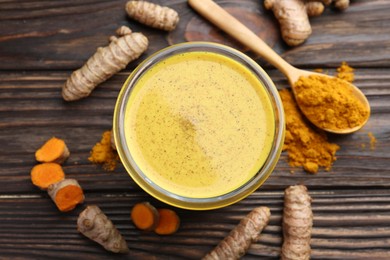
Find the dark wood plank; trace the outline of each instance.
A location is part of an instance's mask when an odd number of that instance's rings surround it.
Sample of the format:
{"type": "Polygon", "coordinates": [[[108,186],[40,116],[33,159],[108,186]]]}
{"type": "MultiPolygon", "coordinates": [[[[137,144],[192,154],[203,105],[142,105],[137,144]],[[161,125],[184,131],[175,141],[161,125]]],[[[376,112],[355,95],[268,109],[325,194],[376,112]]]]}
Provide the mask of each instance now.
{"type": "Polygon", "coordinates": [[[0,151],[0,258],[27,259],[35,258],[82,259],[199,259],[210,250],[255,206],[264,205],[271,208],[272,217],[260,240],[252,246],[244,259],[278,259],[282,240],[281,222],[283,203],[283,190],[289,185],[300,183],[307,185],[313,199],[314,225],[312,243],[312,259],[390,259],[390,249],[390,85],[390,2],[381,0],[353,0],[349,9],[342,13],[329,9],[320,17],[312,18],[313,34],[303,46],[288,48],[280,39],[278,26],[272,14],[264,10],[261,1],[249,0],[217,0],[223,7],[239,17],[286,59],[295,65],[309,69],[324,68],[331,75],[343,60],[356,67],[356,84],[368,96],[372,109],[372,115],[367,125],[355,134],[343,136],[329,136],[330,140],[342,146],[331,171],[310,175],[299,168],[291,168],[287,163],[287,157],[284,152],[272,175],[261,188],[240,202],[225,208],[211,211],[192,211],[177,209],[183,224],[176,235],[165,237],[139,231],[131,223],[129,216],[131,207],[134,203],[147,200],[158,206],[170,207],[148,195],[135,184],[121,165],[113,172],[108,172],[88,161],[89,152],[94,144],[100,140],[102,133],[112,128],[112,116],[116,98],[123,83],[134,67],[147,56],[168,45],[189,40],[203,39],[223,42],[242,50],[262,64],[279,89],[288,87],[285,77],[205,21],[189,8],[185,0],[165,1],[152,1],[167,4],[180,12],[181,21],[176,31],[168,33],[148,28],[127,18],[124,11],[125,1],[79,0],[61,1],[0,1],[0,143],[2,147],[0,151]],[[71,103],[64,102],[61,97],[61,87],[73,69],[79,68],[98,47],[106,44],[108,38],[119,25],[129,25],[133,30],[145,32],[151,43],[149,49],[140,59],[132,63],[124,70],[99,86],[87,99],[71,103]],[[69,213],[59,213],[48,196],[30,183],[30,170],[35,165],[34,152],[46,140],[53,135],[65,139],[72,154],[64,166],[67,176],[78,179],[86,194],[86,202],[69,213]],[[76,229],[76,217],[86,204],[98,204],[114,222],[125,237],[131,250],[129,255],[119,256],[108,253],[98,245],[79,234],[76,229]],[[375,149],[370,148],[369,131],[378,139],[375,149]]]}
{"type": "MultiPolygon", "coordinates": [[[[0,55],[2,59],[0,69],[75,69],[79,67],[95,52],[98,47],[107,45],[109,37],[114,34],[116,29],[122,25],[130,26],[133,31],[142,31],[152,43],[146,55],[152,53],[169,44],[164,40],[164,33],[141,25],[127,18],[124,7],[127,1],[111,1],[93,0],[81,1],[73,0],[71,1],[12,1],[0,2],[0,55]]],[[[174,6],[180,5],[182,10],[187,4],[182,0],[180,4],[175,2],[174,6]]],[[[131,67],[138,63],[141,59],[129,65],[131,67]]]]}
{"type": "MultiPolygon", "coordinates": [[[[165,33],[150,29],[127,18],[124,9],[125,1],[104,1],[96,0],[80,1],[9,1],[0,3],[0,56],[3,60],[0,64],[0,69],[75,69],[81,66],[95,51],[97,47],[106,45],[109,36],[121,25],[128,25],[135,31],[142,31],[150,40],[151,44],[145,55],[139,60],[132,63],[128,67],[133,67],[144,57],[169,44],[185,41],[184,35],[188,25],[194,19],[202,19],[188,7],[185,0],[181,0],[164,3],[178,10],[182,19],[177,30],[171,33],[165,33]]],[[[304,45],[292,49],[281,43],[278,28],[274,25],[277,23],[270,12],[265,11],[260,1],[246,0],[238,2],[231,0],[229,1],[218,1],[223,7],[233,9],[241,8],[242,15],[261,15],[263,24],[267,26],[272,25],[272,32],[260,34],[288,61],[297,66],[338,66],[341,61],[345,60],[356,66],[386,67],[390,59],[390,20],[389,16],[390,8],[386,1],[378,0],[354,0],[347,12],[341,13],[328,9],[322,16],[311,19],[313,33],[304,45]]],[[[211,40],[218,41],[227,35],[217,36],[207,38],[211,40]]],[[[210,30],[210,25],[205,24],[203,31],[210,30]]],[[[214,33],[218,34],[218,30],[213,30],[214,33]]],[[[159,3],[164,1],[153,1],[159,3]]]]}
{"type": "MultiPolygon", "coordinates": [[[[283,192],[256,192],[245,200],[233,206],[213,211],[189,211],[176,209],[182,220],[181,227],[175,235],[165,237],[139,231],[132,224],[129,217],[131,206],[140,201],[147,200],[159,207],[165,205],[148,197],[144,192],[136,191],[128,194],[115,193],[108,196],[87,193],[86,203],[99,205],[117,226],[126,239],[131,250],[129,259],[168,259],[199,259],[210,250],[256,205],[265,205],[270,207],[272,214],[271,221],[262,234],[260,241],[252,245],[245,259],[257,257],[278,258],[281,244],[281,219],[283,200],[283,192]]],[[[312,259],[352,259],[358,257],[372,257],[376,259],[388,257],[390,248],[390,211],[389,207],[390,194],[387,189],[372,191],[318,191],[310,192],[313,199],[314,225],[312,239],[312,259]],[[368,200],[371,204],[361,203],[368,200]]],[[[106,252],[100,246],[90,241],[77,232],[75,225],[78,213],[82,210],[81,206],[71,213],[59,213],[47,195],[38,192],[34,195],[24,197],[0,196],[0,227],[2,231],[0,235],[0,249],[2,256],[51,257],[69,258],[73,256],[101,259],[115,256],[106,252]]]]}

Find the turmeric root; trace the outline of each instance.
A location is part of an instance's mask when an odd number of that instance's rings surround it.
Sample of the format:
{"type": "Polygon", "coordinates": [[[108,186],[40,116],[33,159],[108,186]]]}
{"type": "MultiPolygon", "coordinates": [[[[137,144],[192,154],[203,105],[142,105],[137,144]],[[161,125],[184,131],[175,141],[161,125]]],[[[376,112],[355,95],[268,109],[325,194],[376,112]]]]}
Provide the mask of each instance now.
{"type": "Polygon", "coordinates": [[[311,206],[311,198],[308,194],[306,186],[301,185],[297,185],[295,186],[291,186],[285,190],[283,217],[283,238],[284,238],[281,255],[281,259],[309,259],[311,251],[310,244],[311,234],[313,222],[313,216],[311,206]]]}
{"type": "Polygon", "coordinates": [[[348,8],[350,3],[350,0],[306,0],[306,2],[320,2],[324,4],[326,6],[328,6],[332,4],[333,7],[341,11],[342,11],[348,8]]]}
{"type": "Polygon", "coordinates": [[[277,20],[279,21],[283,40],[290,46],[296,46],[301,44],[311,35],[312,31],[309,21],[309,17],[321,15],[326,7],[331,4],[338,10],[342,11],[348,8],[349,4],[349,0],[278,0],[264,0],[264,7],[268,10],[272,10],[277,20]]]}
{"type": "Polygon", "coordinates": [[[217,247],[210,252],[203,258],[204,260],[219,259],[237,259],[243,256],[246,252],[252,243],[258,240],[261,232],[265,227],[268,223],[270,218],[270,209],[266,207],[259,207],[254,209],[243,219],[240,222],[230,233],[225,239],[221,241],[217,247]]]}
{"type": "Polygon", "coordinates": [[[42,147],[41,147],[36,151],[35,156],[36,160],[40,162],[52,162],[56,163],[61,164],[69,157],[70,153],[68,149],[68,148],[63,140],[55,137],[52,137],[52,138],[45,142],[42,147]]]}
{"type": "Polygon", "coordinates": [[[323,4],[320,2],[308,2],[306,3],[302,0],[264,0],[264,7],[268,10],[272,10],[275,16],[280,24],[282,37],[285,42],[290,46],[296,46],[302,43],[311,35],[312,31],[311,26],[309,22],[309,16],[318,16],[323,12],[324,8],[323,4]]]}
{"type": "Polygon", "coordinates": [[[128,63],[136,59],[147,49],[148,41],[144,35],[140,33],[132,33],[130,29],[121,27],[117,31],[119,38],[115,37],[110,37],[110,43],[108,46],[98,48],[96,53],[89,59],[83,67],[73,72],[71,76],[67,80],[62,89],[62,95],[65,101],[74,101],[89,96],[95,87],[126,67],[128,63]]]}
{"type": "Polygon", "coordinates": [[[60,211],[65,212],[70,211],[76,207],[76,205],[82,203],[84,200],[84,196],[83,191],[77,180],[73,179],[64,179],[60,181],[50,185],[48,188],[48,193],[60,211]]]}
{"type": "Polygon", "coordinates": [[[333,4],[335,8],[341,11],[342,11],[346,10],[349,6],[350,2],[350,0],[333,0],[333,4]]]}
{"type": "Polygon", "coordinates": [[[168,31],[174,30],[176,26],[179,21],[179,17],[178,13],[174,10],[170,8],[161,6],[156,4],[145,1],[128,1],[125,7],[128,16],[137,21],[141,23],[151,27],[168,31]]]}
{"type": "Polygon", "coordinates": [[[180,225],[180,219],[176,213],[175,211],[168,209],[158,209],[159,219],[158,225],[157,226],[154,230],[156,234],[163,235],[169,235],[175,233],[178,229],[180,225]]]}
{"type": "Polygon", "coordinates": [[[32,168],[31,173],[31,179],[33,184],[43,190],[47,190],[47,189],[50,185],[60,181],[64,179],[65,175],[61,165],[60,165],[56,163],[43,163],[37,165],[32,168]]]}
{"type": "Polygon", "coordinates": [[[159,214],[156,208],[148,202],[143,202],[135,204],[131,211],[131,219],[136,227],[139,229],[146,231],[150,231],[154,230],[157,226],[159,222],[159,214]]]}
{"type": "Polygon", "coordinates": [[[87,206],[85,210],[81,212],[78,218],[77,223],[77,228],[80,233],[103,246],[107,250],[116,253],[128,253],[129,249],[124,238],[117,229],[112,222],[101,210],[98,206],[93,205],[87,206]]]}

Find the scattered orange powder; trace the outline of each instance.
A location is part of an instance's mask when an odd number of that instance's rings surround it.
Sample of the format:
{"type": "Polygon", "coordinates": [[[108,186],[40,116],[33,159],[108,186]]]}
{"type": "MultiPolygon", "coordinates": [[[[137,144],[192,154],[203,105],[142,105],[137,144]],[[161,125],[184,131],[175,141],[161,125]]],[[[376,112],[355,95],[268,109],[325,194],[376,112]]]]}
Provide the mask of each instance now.
{"type": "Polygon", "coordinates": [[[312,128],[303,116],[300,111],[290,90],[284,89],[279,91],[283,103],[286,120],[286,130],[285,141],[283,149],[287,151],[288,153],[289,164],[294,167],[301,166],[309,173],[316,173],[320,167],[324,167],[326,171],[330,170],[333,162],[336,160],[336,152],[340,147],[336,144],[328,143],[326,134],[312,128]]]}
{"type": "Polygon", "coordinates": [[[368,136],[370,139],[370,149],[373,150],[375,149],[377,141],[376,137],[374,136],[372,132],[368,132],[368,136]]]}
{"type": "Polygon", "coordinates": [[[353,82],[354,80],[354,69],[351,67],[344,61],[338,69],[337,67],[337,72],[338,72],[336,76],[341,79],[343,79],[349,82],[353,82]]]}
{"type": "Polygon", "coordinates": [[[102,136],[102,137],[101,141],[95,144],[91,151],[91,156],[87,159],[90,161],[97,164],[102,164],[104,169],[108,171],[113,171],[116,167],[119,160],[119,157],[115,150],[112,148],[111,143],[111,131],[105,131],[102,136]]]}

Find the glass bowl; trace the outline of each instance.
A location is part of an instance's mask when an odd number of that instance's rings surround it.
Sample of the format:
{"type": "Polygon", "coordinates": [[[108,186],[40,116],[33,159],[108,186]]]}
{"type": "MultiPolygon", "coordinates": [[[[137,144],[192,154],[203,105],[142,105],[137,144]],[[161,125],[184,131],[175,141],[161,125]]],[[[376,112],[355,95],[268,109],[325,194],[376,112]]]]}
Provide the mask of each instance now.
{"type": "Polygon", "coordinates": [[[133,71],[124,84],[119,94],[115,108],[113,122],[113,133],[118,153],[125,168],[134,181],[149,194],[163,202],[181,208],[195,210],[208,210],[227,206],[243,199],[260,187],[271,174],[279,158],[284,140],[285,123],[282,104],[278,92],[271,79],[259,65],[246,55],[232,48],[220,44],[205,42],[190,42],[170,46],[150,56],[133,71]]]}

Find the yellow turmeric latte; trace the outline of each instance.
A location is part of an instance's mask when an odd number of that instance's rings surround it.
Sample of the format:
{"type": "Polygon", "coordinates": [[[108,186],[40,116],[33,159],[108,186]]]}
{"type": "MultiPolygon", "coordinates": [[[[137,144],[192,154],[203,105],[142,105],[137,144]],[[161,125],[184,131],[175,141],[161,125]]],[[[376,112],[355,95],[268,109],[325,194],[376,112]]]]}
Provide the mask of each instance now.
{"type": "Polygon", "coordinates": [[[272,146],[275,129],[274,116],[270,100],[262,85],[250,70],[234,60],[215,53],[198,51],[173,55],[157,63],[140,78],[133,89],[126,108],[124,125],[126,142],[134,161],[151,183],[178,195],[195,198],[206,198],[225,194],[241,186],[253,177],[262,166],[267,158],[272,146]]]}
{"type": "Polygon", "coordinates": [[[369,112],[362,102],[354,96],[348,86],[348,82],[341,79],[317,75],[312,75],[308,77],[300,77],[298,81],[295,83],[296,97],[302,109],[306,112],[305,114],[310,120],[310,121],[323,128],[338,130],[339,129],[352,128],[360,125],[365,122],[369,114],[369,112]]]}

